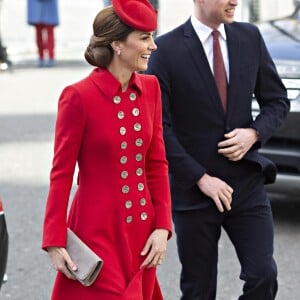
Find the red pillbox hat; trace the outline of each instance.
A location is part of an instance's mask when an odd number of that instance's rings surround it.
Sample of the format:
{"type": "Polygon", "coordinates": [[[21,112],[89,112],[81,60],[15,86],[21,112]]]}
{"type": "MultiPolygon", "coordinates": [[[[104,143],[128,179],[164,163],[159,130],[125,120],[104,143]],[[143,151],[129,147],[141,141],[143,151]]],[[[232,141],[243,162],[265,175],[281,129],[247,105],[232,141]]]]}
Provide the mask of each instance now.
{"type": "Polygon", "coordinates": [[[157,11],[153,7],[149,1],[150,0],[112,0],[112,5],[115,12],[118,16],[125,24],[134,29],[141,31],[147,32],[151,31],[155,31],[157,27],[157,11]]]}

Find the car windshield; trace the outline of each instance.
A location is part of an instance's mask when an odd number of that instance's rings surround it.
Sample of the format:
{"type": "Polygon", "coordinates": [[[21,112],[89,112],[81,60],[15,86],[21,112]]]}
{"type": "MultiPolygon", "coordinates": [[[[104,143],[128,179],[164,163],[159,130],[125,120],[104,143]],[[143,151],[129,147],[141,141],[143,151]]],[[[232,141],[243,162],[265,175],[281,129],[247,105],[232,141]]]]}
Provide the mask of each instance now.
{"type": "Polygon", "coordinates": [[[298,41],[300,41],[300,5],[298,5],[298,7],[294,14],[289,17],[284,18],[275,20],[271,22],[273,26],[274,26],[279,30],[288,35],[292,38],[298,41]]]}

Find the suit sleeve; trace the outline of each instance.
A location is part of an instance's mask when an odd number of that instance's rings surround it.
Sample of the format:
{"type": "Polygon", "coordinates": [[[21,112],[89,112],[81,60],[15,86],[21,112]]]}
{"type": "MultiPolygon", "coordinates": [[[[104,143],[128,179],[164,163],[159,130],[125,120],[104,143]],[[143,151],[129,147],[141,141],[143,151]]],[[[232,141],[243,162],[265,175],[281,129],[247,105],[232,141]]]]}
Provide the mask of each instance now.
{"type": "Polygon", "coordinates": [[[147,181],[155,211],[156,224],[156,228],[168,229],[170,238],[172,230],[171,211],[171,199],[168,172],[168,163],[166,159],[166,153],[163,139],[162,120],[161,91],[160,93],[159,83],[156,78],[152,77],[153,89],[156,90],[155,103],[153,126],[153,132],[150,146],[147,152],[146,163],[146,167],[147,181]]]}
{"type": "Polygon", "coordinates": [[[66,242],[67,212],[70,193],[72,185],[74,172],[84,130],[84,111],[81,99],[72,87],[67,87],[62,93],[59,100],[55,133],[54,152],[53,164],[50,175],[50,186],[47,201],[44,222],[42,248],[45,249],[50,246],[65,246],[66,242]]]}
{"type": "Polygon", "coordinates": [[[172,61],[167,59],[169,58],[168,51],[164,46],[160,45],[158,40],[158,50],[152,53],[147,73],[156,75],[159,81],[162,95],[163,119],[163,134],[166,148],[167,158],[168,159],[170,172],[174,178],[180,185],[182,188],[187,189],[193,186],[203,176],[206,171],[206,169],[189,154],[177,138],[175,128],[172,119],[172,74],[171,69],[172,61]]]}
{"type": "Polygon", "coordinates": [[[286,117],[290,107],[290,103],[288,99],[286,90],[278,74],[275,66],[266,47],[265,43],[260,33],[258,31],[258,35],[260,54],[259,58],[260,60],[258,74],[254,93],[260,107],[260,112],[254,121],[251,127],[255,128],[259,134],[261,144],[264,144],[272,135],[276,129],[282,125],[286,117]]]}

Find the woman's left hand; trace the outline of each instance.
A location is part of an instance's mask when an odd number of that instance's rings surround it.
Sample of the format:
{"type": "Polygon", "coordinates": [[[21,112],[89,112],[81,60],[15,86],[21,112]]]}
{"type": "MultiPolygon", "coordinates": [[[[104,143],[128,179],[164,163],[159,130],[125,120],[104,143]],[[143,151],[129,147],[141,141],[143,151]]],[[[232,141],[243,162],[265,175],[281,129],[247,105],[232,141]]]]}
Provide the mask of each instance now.
{"type": "Polygon", "coordinates": [[[143,262],[140,268],[146,267],[148,268],[155,267],[161,264],[165,256],[167,245],[167,241],[169,232],[167,230],[163,229],[155,229],[149,237],[141,253],[142,256],[146,256],[146,258],[143,262]]]}

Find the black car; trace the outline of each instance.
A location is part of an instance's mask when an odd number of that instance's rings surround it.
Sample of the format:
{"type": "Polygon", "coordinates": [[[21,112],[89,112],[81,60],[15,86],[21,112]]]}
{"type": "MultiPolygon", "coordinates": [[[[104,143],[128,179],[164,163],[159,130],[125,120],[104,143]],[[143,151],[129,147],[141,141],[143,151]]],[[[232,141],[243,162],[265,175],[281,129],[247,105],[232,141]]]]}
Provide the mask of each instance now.
{"type": "MultiPolygon", "coordinates": [[[[269,192],[290,197],[300,197],[300,1],[295,1],[296,7],[294,13],[290,16],[261,23],[257,23],[266,43],[268,49],[273,59],[284,84],[286,86],[291,106],[287,119],[284,124],[273,136],[260,151],[265,156],[272,160],[276,165],[278,169],[278,173],[276,183],[271,185],[266,186],[269,192]]],[[[253,113],[255,117],[259,109],[255,100],[253,103],[253,113]]]]}
{"type": "Polygon", "coordinates": [[[1,197],[0,199],[0,290],[2,285],[2,284],[5,279],[5,272],[7,263],[8,249],[8,235],[5,218],[1,197]]]}

